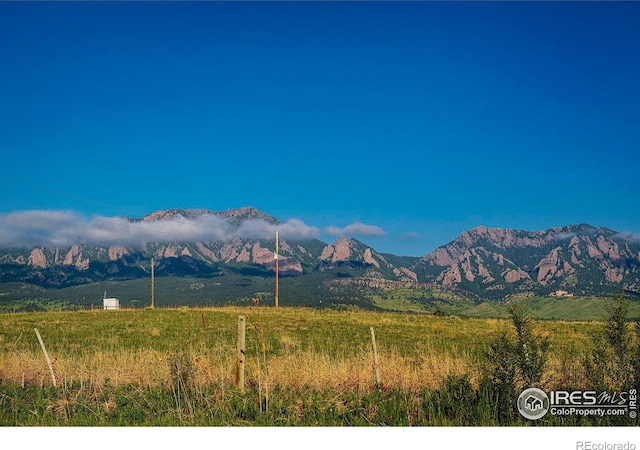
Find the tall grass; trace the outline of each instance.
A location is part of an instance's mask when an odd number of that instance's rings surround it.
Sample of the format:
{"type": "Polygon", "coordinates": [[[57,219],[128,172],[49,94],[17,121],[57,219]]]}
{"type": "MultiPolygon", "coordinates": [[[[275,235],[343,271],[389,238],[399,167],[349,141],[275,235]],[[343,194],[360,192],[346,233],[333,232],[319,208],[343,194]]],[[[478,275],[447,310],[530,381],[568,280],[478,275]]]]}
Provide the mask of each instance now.
{"type": "Polygon", "coordinates": [[[247,349],[248,379],[257,378],[258,362],[268,366],[268,380],[271,385],[326,387],[348,386],[361,389],[370,384],[372,374],[369,326],[375,326],[378,337],[383,382],[389,387],[416,388],[439,385],[449,373],[463,373],[473,368],[481,344],[503,323],[494,320],[446,319],[388,314],[320,312],[306,309],[252,309],[222,308],[203,310],[208,324],[204,333],[200,320],[200,310],[130,310],[95,312],[65,312],[0,314],[1,378],[20,382],[24,373],[28,383],[42,384],[42,360],[32,330],[38,326],[49,350],[58,376],[76,379],[109,380],[125,383],[137,382],[147,387],[171,380],[167,354],[188,348],[196,367],[195,383],[208,384],[223,375],[231,384],[235,357],[235,321],[240,314],[248,316],[247,349]]]}
{"type": "MultiPolygon", "coordinates": [[[[84,424],[99,425],[302,425],[480,425],[526,423],[512,413],[507,420],[496,415],[493,387],[486,384],[486,349],[499,336],[517,338],[508,320],[459,318],[395,313],[343,312],[297,308],[227,308],[94,311],[0,314],[0,423],[18,425],[84,424]],[[234,388],[237,315],[247,316],[246,391],[244,395],[234,388]],[[53,360],[59,389],[51,389],[49,373],[32,330],[37,325],[53,360]],[[369,327],[375,328],[382,383],[380,391],[376,387],[369,327]],[[204,314],[207,329],[201,325],[204,314]]],[[[585,322],[530,322],[536,336],[548,337],[550,356],[544,378],[547,389],[571,384],[584,385],[580,361],[593,347],[590,337],[600,324],[585,322]]]]}

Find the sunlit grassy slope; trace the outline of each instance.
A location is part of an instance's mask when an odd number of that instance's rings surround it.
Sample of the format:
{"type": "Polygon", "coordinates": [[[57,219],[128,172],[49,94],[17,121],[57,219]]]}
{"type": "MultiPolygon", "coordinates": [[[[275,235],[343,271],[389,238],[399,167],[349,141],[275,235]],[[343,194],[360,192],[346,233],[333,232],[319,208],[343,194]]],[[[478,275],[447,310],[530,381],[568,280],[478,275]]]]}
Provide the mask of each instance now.
{"type": "MultiPolygon", "coordinates": [[[[464,293],[435,288],[413,288],[379,289],[343,287],[336,288],[324,283],[330,279],[328,275],[320,273],[310,277],[284,277],[280,283],[280,305],[285,306],[398,312],[409,313],[435,313],[468,317],[507,318],[508,314],[502,302],[465,297],[464,293]]],[[[0,312],[100,308],[105,291],[109,297],[118,297],[123,307],[142,308],[150,304],[150,279],[107,281],[67,287],[62,289],[46,289],[22,283],[3,283],[0,287],[0,312]]],[[[190,277],[157,277],[155,289],[155,305],[163,307],[191,307],[250,306],[252,298],[259,297],[263,306],[274,305],[274,281],[272,277],[249,276],[242,273],[234,273],[223,277],[194,278],[190,277]]],[[[540,319],[565,320],[603,320],[603,298],[593,297],[580,297],[560,298],[547,296],[527,298],[533,316],[540,319]]],[[[640,318],[640,298],[631,297],[629,318],[640,318]]]]}
{"type": "MultiPolygon", "coordinates": [[[[344,389],[368,389],[373,383],[370,326],[376,331],[383,385],[410,389],[438,385],[450,374],[468,373],[475,378],[480,372],[487,343],[502,332],[512,332],[507,320],[449,317],[436,317],[432,315],[370,312],[342,312],[304,308],[242,308],[232,307],[193,309],[184,307],[177,309],[154,309],[0,314],[0,378],[39,384],[50,382],[47,368],[34,332],[34,327],[38,328],[55,363],[55,372],[59,379],[130,382],[152,385],[169,381],[168,359],[170,355],[187,352],[197,366],[197,377],[200,383],[226,382],[233,383],[238,316],[245,315],[247,322],[247,378],[254,383],[262,376],[272,385],[280,384],[290,388],[314,387],[344,389]]],[[[592,335],[602,324],[585,322],[542,321],[536,323],[536,332],[551,339],[553,357],[550,368],[589,349],[592,335]]],[[[555,378],[571,375],[555,373],[555,378]]]]}

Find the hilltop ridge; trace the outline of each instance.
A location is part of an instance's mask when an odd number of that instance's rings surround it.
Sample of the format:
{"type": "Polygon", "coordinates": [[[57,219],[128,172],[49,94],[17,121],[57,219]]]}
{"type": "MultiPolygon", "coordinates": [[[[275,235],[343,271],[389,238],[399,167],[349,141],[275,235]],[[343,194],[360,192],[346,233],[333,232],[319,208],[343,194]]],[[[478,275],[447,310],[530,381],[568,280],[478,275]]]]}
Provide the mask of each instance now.
{"type": "MultiPolygon", "coordinates": [[[[421,257],[407,257],[380,253],[370,246],[354,238],[342,237],[328,243],[315,239],[291,239],[281,234],[279,253],[279,271],[282,276],[304,279],[305,289],[320,291],[339,278],[341,287],[351,284],[379,287],[399,284],[417,289],[424,285],[435,286],[477,299],[501,300],[512,294],[528,292],[546,296],[558,289],[582,295],[609,294],[623,290],[640,294],[640,244],[631,237],[605,227],[577,224],[536,231],[478,226],[463,232],[452,241],[421,257]]],[[[69,246],[0,249],[0,283],[24,283],[51,289],[110,280],[121,281],[149,277],[151,258],[156,261],[157,276],[217,277],[220,281],[231,274],[246,274],[252,277],[273,277],[275,239],[245,238],[229,233],[224,240],[204,240],[182,241],[175,235],[163,242],[148,242],[141,247],[122,245],[95,246],[80,242],[69,246]]],[[[200,208],[159,210],[132,221],[155,223],[196,220],[206,217],[218,217],[226,227],[239,228],[251,223],[278,225],[281,221],[251,206],[216,212],[200,208]]]]}

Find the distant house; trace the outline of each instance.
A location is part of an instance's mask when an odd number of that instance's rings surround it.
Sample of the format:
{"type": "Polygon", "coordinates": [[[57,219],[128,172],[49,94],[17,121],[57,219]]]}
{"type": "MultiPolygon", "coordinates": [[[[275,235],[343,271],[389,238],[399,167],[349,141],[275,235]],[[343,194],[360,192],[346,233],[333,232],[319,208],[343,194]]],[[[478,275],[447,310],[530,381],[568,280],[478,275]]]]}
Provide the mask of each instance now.
{"type": "Polygon", "coordinates": [[[575,295],[574,294],[564,290],[557,290],[555,291],[550,293],[550,296],[557,297],[572,297],[575,295]]]}
{"type": "Polygon", "coordinates": [[[106,296],[106,292],[105,292],[103,300],[103,309],[106,310],[115,310],[119,309],[119,299],[115,298],[107,298],[106,296]]]}

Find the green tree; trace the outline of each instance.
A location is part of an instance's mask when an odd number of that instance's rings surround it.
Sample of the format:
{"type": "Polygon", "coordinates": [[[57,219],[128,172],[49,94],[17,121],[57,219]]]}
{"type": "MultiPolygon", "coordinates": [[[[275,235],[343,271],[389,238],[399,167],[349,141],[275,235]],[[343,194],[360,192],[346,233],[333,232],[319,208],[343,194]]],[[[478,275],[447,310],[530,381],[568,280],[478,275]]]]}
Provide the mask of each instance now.
{"type": "Polygon", "coordinates": [[[507,309],[511,317],[511,320],[516,332],[517,339],[514,350],[516,363],[521,382],[523,387],[535,387],[541,383],[547,359],[549,343],[547,338],[535,337],[532,332],[533,322],[525,302],[515,302],[510,304],[507,309]]]}
{"type": "MultiPolygon", "coordinates": [[[[635,382],[640,381],[640,348],[634,349],[633,337],[628,323],[629,301],[622,292],[611,299],[605,300],[604,307],[606,315],[604,328],[594,336],[594,344],[595,348],[592,354],[586,358],[584,364],[587,378],[591,388],[602,390],[610,389],[617,390],[625,390],[631,388],[635,382]]],[[[636,325],[636,335],[640,341],[640,325],[636,325]]]]}
{"type": "Polygon", "coordinates": [[[541,384],[548,355],[549,340],[533,334],[533,321],[529,313],[527,305],[522,302],[514,302],[509,304],[508,309],[516,336],[515,341],[504,333],[491,342],[485,354],[489,367],[484,380],[488,379],[492,387],[493,397],[501,423],[507,423],[515,412],[516,393],[530,387],[537,387],[541,384]]]}

